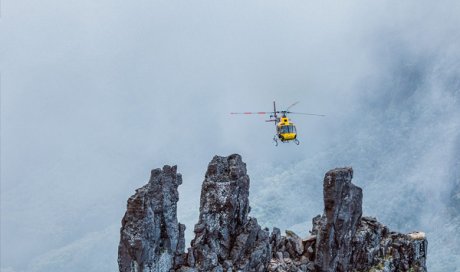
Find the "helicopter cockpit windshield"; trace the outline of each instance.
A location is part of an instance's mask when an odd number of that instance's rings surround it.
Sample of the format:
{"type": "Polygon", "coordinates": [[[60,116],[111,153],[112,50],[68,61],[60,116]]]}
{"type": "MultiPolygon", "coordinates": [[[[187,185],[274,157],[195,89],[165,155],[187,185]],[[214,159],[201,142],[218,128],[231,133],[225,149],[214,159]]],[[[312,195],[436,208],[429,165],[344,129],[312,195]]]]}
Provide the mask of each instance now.
{"type": "Polygon", "coordinates": [[[296,133],[296,129],[295,126],[291,125],[283,125],[285,126],[281,126],[279,132],[280,134],[291,133],[296,133]]]}

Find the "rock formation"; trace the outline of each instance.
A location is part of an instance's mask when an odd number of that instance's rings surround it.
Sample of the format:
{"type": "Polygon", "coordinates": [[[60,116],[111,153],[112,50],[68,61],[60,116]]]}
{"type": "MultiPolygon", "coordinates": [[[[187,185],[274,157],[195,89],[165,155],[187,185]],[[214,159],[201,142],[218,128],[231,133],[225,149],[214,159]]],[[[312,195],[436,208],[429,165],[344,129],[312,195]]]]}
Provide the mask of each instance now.
{"type": "Polygon", "coordinates": [[[310,236],[304,239],[288,230],[284,236],[278,228],[274,228],[270,235],[268,229],[262,229],[255,218],[248,217],[250,210],[248,197],[250,181],[246,171],[246,166],[239,155],[235,154],[227,157],[215,156],[208,166],[201,192],[199,221],[194,228],[195,236],[188,251],[184,254],[184,225],[178,224],[176,214],[178,195],[177,188],[182,182],[181,176],[176,171],[176,167],[165,166],[163,170],[157,169],[152,171],[152,177],[147,185],[139,189],[128,201],[128,209],[122,222],[118,261],[120,270],[124,272],[169,271],[196,272],[213,271],[296,271],[380,271],[384,272],[403,271],[426,271],[427,242],[424,233],[419,232],[407,234],[392,232],[374,218],[362,216],[362,189],[352,184],[353,170],[350,168],[339,168],[327,172],[324,179],[324,214],[313,218],[313,227],[310,236]]]}
{"type": "Polygon", "coordinates": [[[351,183],[353,172],[351,168],[333,169],[326,173],[323,184],[324,204],[325,208],[324,212],[325,220],[317,221],[322,223],[317,228],[317,239],[315,264],[324,271],[349,271],[350,263],[352,252],[352,240],[357,230],[358,224],[362,214],[362,190],[351,183]]]}
{"type": "Polygon", "coordinates": [[[385,226],[378,222],[375,218],[369,217],[362,217],[352,241],[353,251],[350,264],[347,271],[426,271],[427,241],[424,232],[415,232],[407,234],[392,232],[385,226]]]}
{"type": "Polygon", "coordinates": [[[195,237],[191,243],[191,247],[188,252],[188,266],[193,267],[200,271],[230,271],[234,270],[251,271],[266,271],[271,256],[269,242],[269,230],[263,230],[258,224],[256,219],[247,216],[250,210],[249,201],[249,178],[246,172],[246,166],[242,161],[240,156],[235,154],[228,157],[215,156],[208,166],[201,192],[199,221],[194,227],[195,237]]]}
{"type": "Polygon", "coordinates": [[[316,235],[316,245],[315,264],[318,271],[393,271],[426,271],[425,263],[427,244],[424,233],[414,233],[406,235],[389,231],[387,227],[379,223],[375,218],[367,217],[362,217],[362,189],[350,183],[354,172],[351,168],[341,168],[332,170],[326,173],[323,184],[324,194],[324,215],[313,218],[313,227],[312,234],[316,235]]]}
{"type": "Polygon", "coordinates": [[[269,266],[268,271],[275,271],[279,272],[286,271],[315,271],[314,260],[314,249],[316,241],[316,236],[311,236],[305,239],[302,239],[292,231],[286,231],[286,236],[282,236],[280,230],[274,227],[271,237],[272,258],[269,266]]]}
{"type": "Polygon", "coordinates": [[[151,171],[151,177],[147,185],[137,190],[135,194],[129,198],[125,215],[122,221],[122,227],[120,233],[120,242],[118,252],[118,257],[119,271],[126,272],[134,271],[139,272],[168,271],[180,263],[182,254],[184,253],[185,243],[184,237],[185,225],[179,224],[177,220],[177,203],[179,196],[177,188],[182,183],[182,179],[181,175],[177,173],[177,167],[164,166],[163,169],[156,169],[151,171]]]}

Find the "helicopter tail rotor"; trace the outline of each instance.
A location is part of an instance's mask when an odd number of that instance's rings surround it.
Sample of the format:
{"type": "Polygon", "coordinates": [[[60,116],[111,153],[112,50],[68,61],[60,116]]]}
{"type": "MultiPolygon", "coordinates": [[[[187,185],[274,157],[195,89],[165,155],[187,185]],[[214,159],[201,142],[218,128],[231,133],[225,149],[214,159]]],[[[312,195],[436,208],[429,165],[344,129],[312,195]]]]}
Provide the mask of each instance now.
{"type": "MultiPolygon", "coordinates": [[[[273,113],[275,128],[275,130],[277,126],[276,125],[276,121],[278,120],[276,108],[276,103],[274,99],[273,104],[273,109],[274,109],[273,113]]],[[[277,141],[274,142],[276,142],[276,146],[278,145],[277,141]]]]}

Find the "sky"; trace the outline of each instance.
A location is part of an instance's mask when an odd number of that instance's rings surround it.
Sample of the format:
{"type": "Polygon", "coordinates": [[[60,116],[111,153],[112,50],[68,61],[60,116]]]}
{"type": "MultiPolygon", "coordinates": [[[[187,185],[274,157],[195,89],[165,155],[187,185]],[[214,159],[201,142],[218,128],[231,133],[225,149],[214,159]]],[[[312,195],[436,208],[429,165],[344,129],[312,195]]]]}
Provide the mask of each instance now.
{"type": "Polygon", "coordinates": [[[3,0],[1,4],[0,30],[0,146],[1,180],[0,217],[0,268],[2,272],[43,271],[115,271],[120,224],[129,196],[148,181],[150,169],[177,164],[184,181],[180,188],[179,221],[187,225],[187,240],[191,239],[193,225],[197,222],[200,188],[207,165],[214,155],[242,154],[251,178],[251,213],[264,226],[295,230],[303,235],[308,233],[311,218],[322,211],[322,179],[326,171],[334,167],[353,166],[355,173],[353,182],[364,189],[364,213],[399,231],[423,230],[427,232],[429,243],[428,264],[430,271],[456,271],[460,265],[459,235],[460,226],[448,211],[450,194],[459,183],[460,151],[460,2],[456,1],[262,1],[57,1],[3,0]],[[280,109],[298,101],[293,110],[327,115],[323,117],[292,116],[302,144],[273,145],[274,125],[263,121],[269,116],[233,116],[232,111],[270,111],[274,99],[280,109]]]}

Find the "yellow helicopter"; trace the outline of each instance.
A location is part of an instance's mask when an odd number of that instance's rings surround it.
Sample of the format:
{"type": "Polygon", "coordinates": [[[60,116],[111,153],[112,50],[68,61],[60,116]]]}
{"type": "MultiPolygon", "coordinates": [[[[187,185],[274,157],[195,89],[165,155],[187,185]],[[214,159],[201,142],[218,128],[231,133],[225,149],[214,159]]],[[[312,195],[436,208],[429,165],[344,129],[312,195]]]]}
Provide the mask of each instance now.
{"type": "Polygon", "coordinates": [[[297,133],[296,128],[294,124],[287,116],[287,114],[296,114],[305,115],[320,116],[322,117],[326,115],[308,113],[294,112],[289,111],[292,107],[298,104],[300,102],[296,102],[289,106],[286,110],[278,111],[276,109],[276,103],[277,102],[273,101],[273,112],[231,112],[231,114],[243,114],[247,115],[252,114],[258,114],[262,115],[266,114],[270,114],[270,119],[265,122],[274,122],[276,129],[276,133],[273,139],[275,146],[278,146],[278,141],[285,143],[292,141],[299,146],[300,142],[297,138],[297,133]]]}

